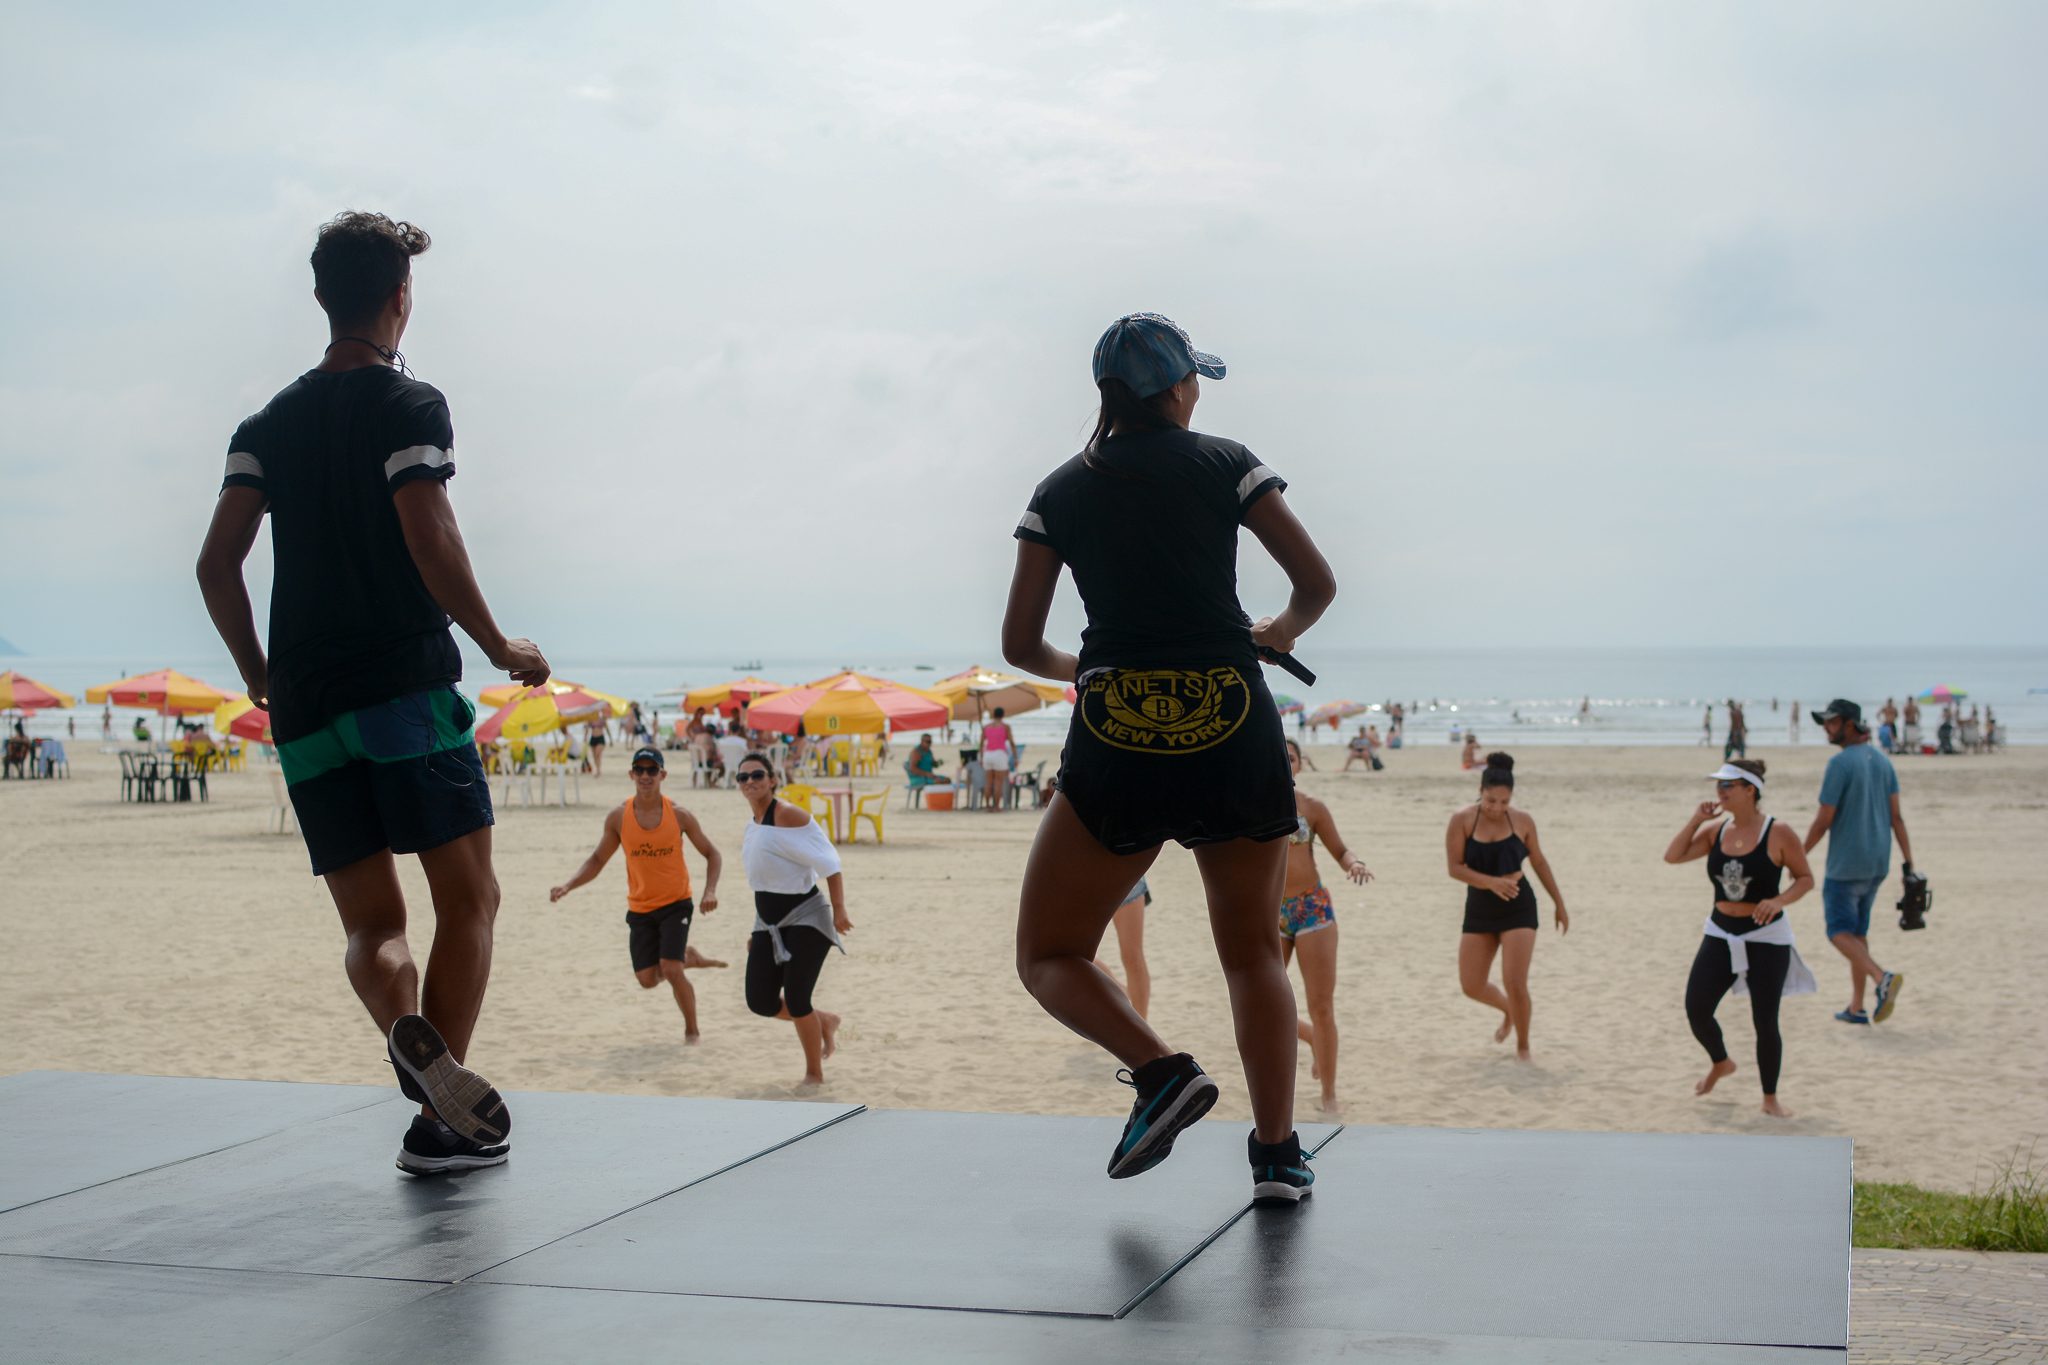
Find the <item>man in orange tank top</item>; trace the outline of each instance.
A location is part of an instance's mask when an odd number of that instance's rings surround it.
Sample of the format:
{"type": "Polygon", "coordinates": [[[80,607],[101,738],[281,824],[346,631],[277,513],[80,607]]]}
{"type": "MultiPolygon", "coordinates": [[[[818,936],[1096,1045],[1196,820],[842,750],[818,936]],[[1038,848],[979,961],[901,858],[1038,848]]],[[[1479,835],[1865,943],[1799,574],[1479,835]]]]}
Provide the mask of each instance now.
{"type": "Polygon", "coordinates": [[[608,814],[597,846],[567,882],[551,888],[551,903],[595,879],[615,851],[624,848],[627,856],[629,949],[637,982],[645,989],[667,980],[685,1020],[686,1043],[696,1043],[700,1038],[694,991],[684,975],[687,967],[725,967],[728,963],[706,957],[687,944],[695,909],[682,845],[685,836],[705,859],[705,882],[701,908],[707,914],[715,911],[722,858],[693,814],[661,795],[666,763],[658,748],[637,749],[631,763],[634,797],[608,814]]]}

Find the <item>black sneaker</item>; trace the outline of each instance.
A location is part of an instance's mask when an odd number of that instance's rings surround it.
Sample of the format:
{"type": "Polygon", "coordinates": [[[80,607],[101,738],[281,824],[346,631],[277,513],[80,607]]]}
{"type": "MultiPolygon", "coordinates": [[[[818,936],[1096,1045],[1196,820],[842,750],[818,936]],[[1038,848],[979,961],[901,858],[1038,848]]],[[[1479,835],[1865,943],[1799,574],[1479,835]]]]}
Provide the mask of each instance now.
{"type": "Polygon", "coordinates": [[[400,1063],[395,1050],[387,1038],[387,1056],[396,1075],[399,1087],[403,1096],[410,1101],[424,1105],[431,1103],[426,1093],[404,1068],[400,1063]]]}
{"type": "Polygon", "coordinates": [[[394,1023],[388,1041],[390,1054],[404,1077],[409,1077],[423,1094],[422,1100],[459,1136],[471,1142],[487,1144],[503,1141],[509,1134],[510,1116],[500,1095],[486,1079],[466,1069],[453,1058],[437,1030],[420,1015],[406,1015],[394,1023]]]}
{"type": "Polygon", "coordinates": [[[1261,1205],[1296,1204],[1311,1193],[1315,1177],[1309,1168],[1310,1154],[1303,1151],[1297,1133],[1291,1133],[1283,1143],[1269,1145],[1258,1141],[1255,1130],[1248,1138],[1248,1152],[1254,1184],[1253,1203],[1261,1205]]]}
{"type": "Polygon", "coordinates": [[[1177,1134],[1206,1114],[1218,1098],[1218,1088],[1188,1054],[1181,1053],[1149,1062],[1133,1071],[1119,1070],[1117,1079],[1135,1087],[1138,1093],[1132,1113],[1107,1169],[1112,1179],[1129,1178],[1152,1168],[1169,1156],[1177,1134]]]}
{"type": "Polygon", "coordinates": [[[443,1122],[416,1114],[395,1159],[399,1169],[416,1176],[428,1176],[465,1171],[505,1164],[509,1155],[509,1144],[486,1145],[462,1138],[443,1122]]]}

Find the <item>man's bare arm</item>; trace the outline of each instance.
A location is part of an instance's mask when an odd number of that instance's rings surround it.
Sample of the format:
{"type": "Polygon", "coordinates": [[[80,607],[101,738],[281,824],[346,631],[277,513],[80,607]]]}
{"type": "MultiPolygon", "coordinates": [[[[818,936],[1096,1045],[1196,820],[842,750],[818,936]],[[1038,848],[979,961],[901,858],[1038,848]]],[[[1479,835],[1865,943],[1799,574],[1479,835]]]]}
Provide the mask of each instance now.
{"type": "Polygon", "coordinates": [[[195,569],[210,617],[237,666],[250,697],[263,706],[268,704],[267,663],[253,617],[253,609],[242,571],[268,505],[267,495],[259,489],[233,485],[221,491],[195,569]]]}
{"type": "Polygon", "coordinates": [[[539,650],[529,640],[506,637],[495,622],[475,577],[443,480],[417,479],[401,485],[392,495],[408,550],[430,594],[496,666],[523,685],[537,686],[546,682],[551,669],[539,650]]]}

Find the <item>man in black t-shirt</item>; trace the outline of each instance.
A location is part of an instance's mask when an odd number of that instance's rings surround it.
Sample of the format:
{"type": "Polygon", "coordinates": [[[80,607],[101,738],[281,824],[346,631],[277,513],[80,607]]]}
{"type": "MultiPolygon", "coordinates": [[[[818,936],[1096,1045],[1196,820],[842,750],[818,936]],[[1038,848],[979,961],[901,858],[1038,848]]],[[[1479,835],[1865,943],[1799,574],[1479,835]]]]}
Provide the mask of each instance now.
{"type": "Polygon", "coordinates": [[[439,391],[410,377],[397,350],[412,307],[410,260],[430,245],[425,231],[379,214],[349,212],[323,226],[312,256],[316,296],[331,326],[325,357],[237,428],[197,572],[207,607],[253,698],[270,709],[273,738],[316,876],[324,877],[348,936],[347,970],[356,992],[384,1034],[402,1092],[423,1104],[398,1154],[399,1168],[421,1176],[503,1163],[511,1118],[496,1089],[462,1065],[487,985],[498,891],[491,858],[492,803],[473,739],[474,708],[453,686],[461,674],[450,618],[518,683],[544,684],[550,667],[532,642],[504,636],[476,584],[446,492],[455,470],[449,408],[439,391]],[[417,854],[431,889],[437,923],[423,991],[406,937],[406,910],[393,855],[417,854]],[[271,518],[274,565],[268,653],[259,641],[241,569],[267,511],[271,518]]]}

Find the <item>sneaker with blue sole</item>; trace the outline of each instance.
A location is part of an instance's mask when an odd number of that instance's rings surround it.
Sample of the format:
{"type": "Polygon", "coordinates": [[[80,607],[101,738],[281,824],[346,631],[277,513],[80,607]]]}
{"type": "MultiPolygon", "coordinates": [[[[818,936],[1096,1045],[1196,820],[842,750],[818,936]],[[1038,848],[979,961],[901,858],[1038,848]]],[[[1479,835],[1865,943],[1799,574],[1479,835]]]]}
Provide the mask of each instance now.
{"type": "Polygon", "coordinates": [[[445,1123],[416,1114],[404,1139],[396,1159],[397,1168],[409,1174],[422,1177],[450,1174],[505,1164],[509,1156],[509,1143],[484,1144],[463,1138],[445,1123]]]}
{"type": "Polygon", "coordinates": [[[1258,1141],[1255,1130],[1248,1138],[1248,1151],[1254,1185],[1253,1200],[1257,1206],[1294,1205],[1312,1193],[1315,1177],[1309,1165],[1312,1156],[1301,1148],[1298,1133],[1292,1133],[1280,1144],[1266,1144],[1258,1141]]]}
{"type": "Polygon", "coordinates": [[[1218,1099],[1218,1088],[1188,1054],[1183,1053],[1151,1061],[1133,1070],[1119,1070],[1118,1080],[1135,1087],[1138,1093],[1131,1114],[1107,1169],[1111,1179],[1123,1179],[1143,1173],[1167,1158],[1179,1133],[1205,1115],[1218,1099]]]}

